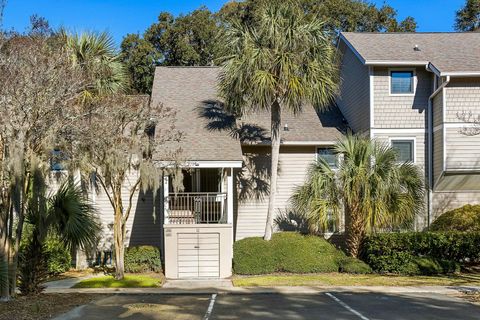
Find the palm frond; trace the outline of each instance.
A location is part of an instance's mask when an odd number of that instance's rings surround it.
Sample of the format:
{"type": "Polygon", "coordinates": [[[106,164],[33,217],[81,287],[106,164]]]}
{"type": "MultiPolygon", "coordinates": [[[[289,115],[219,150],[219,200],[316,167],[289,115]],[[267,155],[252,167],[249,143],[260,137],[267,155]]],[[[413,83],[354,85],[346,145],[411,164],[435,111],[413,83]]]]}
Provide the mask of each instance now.
{"type": "Polygon", "coordinates": [[[48,220],[55,231],[66,245],[72,247],[72,246],[89,247],[96,245],[100,230],[100,226],[96,214],[96,210],[84,194],[81,188],[70,181],[66,181],[49,200],[48,207],[48,220]]]}

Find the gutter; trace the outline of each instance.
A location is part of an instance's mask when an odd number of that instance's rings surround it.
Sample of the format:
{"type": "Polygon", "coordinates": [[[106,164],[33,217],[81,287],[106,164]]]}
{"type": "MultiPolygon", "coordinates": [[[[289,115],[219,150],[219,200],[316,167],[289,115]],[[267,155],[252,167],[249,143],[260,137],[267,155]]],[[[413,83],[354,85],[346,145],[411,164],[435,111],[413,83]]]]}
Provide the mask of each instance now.
{"type": "MultiPolygon", "coordinates": [[[[430,96],[428,100],[428,155],[428,184],[429,182],[428,191],[428,198],[427,221],[427,226],[429,229],[431,222],[431,217],[433,209],[433,109],[433,101],[434,97],[446,87],[450,82],[450,76],[446,76],[446,81],[441,84],[430,96]]],[[[435,73],[435,71],[431,70],[427,64],[426,70],[435,73]]]]}

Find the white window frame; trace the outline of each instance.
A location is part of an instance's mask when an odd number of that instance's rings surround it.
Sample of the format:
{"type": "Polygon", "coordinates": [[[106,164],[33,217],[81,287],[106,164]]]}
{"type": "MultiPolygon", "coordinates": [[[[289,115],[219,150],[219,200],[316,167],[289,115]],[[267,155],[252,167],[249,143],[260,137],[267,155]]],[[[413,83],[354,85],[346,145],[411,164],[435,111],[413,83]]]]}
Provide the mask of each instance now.
{"type": "MultiPolygon", "coordinates": [[[[413,161],[412,161],[415,165],[417,162],[417,144],[416,137],[404,137],[398,136],[400,137],[390,137],[389,140],[389,144],[393,149],[393,143],[391,142],[400,141],[412,141],[413,143],[413,161]]],[[[404,163],[400,161],[399,161],[399,163],[404,163]]]]}
{"type": "MultiPolygon", "coordinates": [[[[315,160],[318,161],[319,159],[319,149],[334,149],[335,146],[333,145],[319,145],[315,147],[315,160]]],[[[337,163],[336,167],[331,167],[332,170],[338,170],[338,169],[340,162],[340,158],[338,154],[336,156],[336,163],[337,163]]]]}
{"type": "Polygon", "coordinates": [[[389,95],[392,96],[408,96],[410,97],[415,95],[416,93],[416,89],[418,81],[417,77],[416,70],[415,68],[389,68],[388,71],[388,85],[389,95]],[[391,87],[392,77],[392,72],[395,72],[398,71],[412,72],[413,76],[413,92],[409,93],[392,93],[391,87]]]}

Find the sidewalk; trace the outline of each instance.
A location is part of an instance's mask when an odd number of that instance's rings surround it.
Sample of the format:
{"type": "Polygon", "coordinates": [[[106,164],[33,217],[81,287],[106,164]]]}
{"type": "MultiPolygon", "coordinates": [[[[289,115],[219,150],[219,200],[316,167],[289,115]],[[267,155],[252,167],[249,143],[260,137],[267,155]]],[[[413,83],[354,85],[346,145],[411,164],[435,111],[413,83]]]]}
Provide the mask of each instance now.
{"type": "Polygon", "coordinates": [[[87,276],[75,278],[71,278],[53,281],[52,281],[45,283],[46,288],[44,292],[49,293],[63,292],[61,291],[63,290],[70,289],[75,291],[71,291],[73,292],[79,292],[77,291],[81,289],[71,289],[75,284],[83,280],[88,279],[94,277],[100,277],[105,275],[99,273],[97,274],[92,274],[87,276]]]}
{"type": "Polygon", "coordinates": [[[186,287],[170,287],[168,286],[160,288],[96,288],[80,289],[64,287],[57,285],[47,287],[46,293],[93,293],[116,294],[163,294],[167,295],[182,294],[212,294],[216,293],[221,294],[314,294],[326,292],[376,293],[394,293],[401,294],[418,293],[441,294],[447,295],[450,294],[457,294],[460,292],[480,292],[480,287],[474,286],[416,286],[400,287],[378,286],[323,286],[305,287],[301,286],[295,287],[289,287],[285,286],[279,287],[244,287],[222,286],[214,286],[216,285],[202,287],[198,286],[186,287]]]}

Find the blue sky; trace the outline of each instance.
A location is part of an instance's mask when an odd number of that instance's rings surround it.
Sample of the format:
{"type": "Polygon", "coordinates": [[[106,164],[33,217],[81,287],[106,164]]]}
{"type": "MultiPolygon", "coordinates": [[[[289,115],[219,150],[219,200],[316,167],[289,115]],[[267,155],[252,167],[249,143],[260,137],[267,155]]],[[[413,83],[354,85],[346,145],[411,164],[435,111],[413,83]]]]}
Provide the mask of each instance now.
{"type": "MultiPolygon", "coordinates": [[[[84,30],[109,31],[119,44],[124,34],[142,32],[155,21],[160,11],[168,11],[176,15],[189,12],[203,5],[207,6],[211,11],[217,11],[227,0],[94,0],[7,0],[7,6],[4,13],[4,28],[23,31],[29,26],[29,17],[35,13],[48,19],[53,27],[64,26],[71,30],[80,31],[84,30]]],[[[400,19],[410,15],[415,17],[419,25],[418,31],[452,31],[455,11],[463,5],[464,0],[389,0],[385,1],[398,10],[400,19]]],[[[379,5],[383,4],[385,0],[374,0],[373,2],[379,5]]]]}

